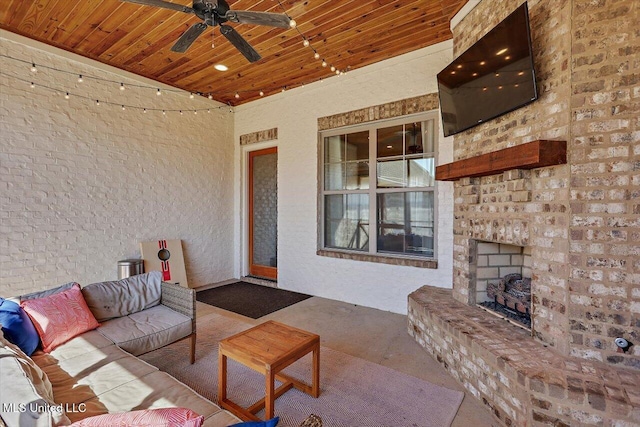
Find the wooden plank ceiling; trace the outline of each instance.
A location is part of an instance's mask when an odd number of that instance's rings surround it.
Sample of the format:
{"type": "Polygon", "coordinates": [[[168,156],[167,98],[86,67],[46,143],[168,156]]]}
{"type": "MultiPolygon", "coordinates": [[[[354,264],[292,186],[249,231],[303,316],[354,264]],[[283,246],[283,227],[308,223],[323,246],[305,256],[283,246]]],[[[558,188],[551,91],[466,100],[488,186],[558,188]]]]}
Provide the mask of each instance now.
{"type": "MultiPolygon", "coordinates": [[[[172,52],[170,48],[186,29],[201,21],[195,15],[164,9],[112,0],[1,0],[0,5],[0,28],[4,29],[154,80],[188,91],[205,95],[227,104],[236,105],[260,98],[260,90],[266,96],[326,78],[341,78],[329,69],[348,71],[450,39],[449,21],[468,0],[227,0],[232,10],[266,11],[287,14],[298,23],[297,30],[229,23],[263,56],[260,61],[251,64],[219,33],[219,28],[209,27],[184,54],[172,52]],[[229,71],[220,72],[212,67],[216,64],[225,64],[229,71]],[[310,47],[303,46],[303,37],[310,41],[310,47]],[[320,59],[314,59],[314,49],[321,55],[320,59]],[[327,62],[328,67],[322,67],[322,58],[327,62]]],[[[181,5],[192,6],[191,0],[167,0],[181,5]]]]}

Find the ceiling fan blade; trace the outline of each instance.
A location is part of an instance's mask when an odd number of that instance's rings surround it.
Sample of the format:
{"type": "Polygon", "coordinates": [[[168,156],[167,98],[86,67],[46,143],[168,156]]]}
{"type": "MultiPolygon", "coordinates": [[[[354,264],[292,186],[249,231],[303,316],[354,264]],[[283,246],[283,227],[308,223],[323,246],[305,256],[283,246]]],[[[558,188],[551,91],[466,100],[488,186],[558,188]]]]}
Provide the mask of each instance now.
{"type": "Polygon", "coordinates": [[[244,55],[247,60],[251,62],[255,62],[261,59],[261,57],[255,49],[233,28],[229,26],[225,25],[220,25],[220,30],[223,35],[244,55]]]}
{"type": "Polygon", "coordinates": [[[171,48],[172,51],[180,53],[184,53],[193,43],[206,29],[207,25],[203,23],[196,23],[186,31],[183,34],[178,40],[171,48]]]}
{"type": "Polygon", "coordinates": [[[225,15],[226,19],[232,22],[256,25],[263,25],[284,28],[290,28],[290,19],[287,15],[283,14],[267,12],[247,11],[237,11],[229,10],[225,15]]]}
{"type": "Polygon", "coordinates": [[[160,0],[120,0],[120,1],[137,4],[152,6],[168,9],[174,10],[186,13],[192,13],[195,11],[190,7],[184,6],[179,4],[173,3],[168,2],[160,0]]]}

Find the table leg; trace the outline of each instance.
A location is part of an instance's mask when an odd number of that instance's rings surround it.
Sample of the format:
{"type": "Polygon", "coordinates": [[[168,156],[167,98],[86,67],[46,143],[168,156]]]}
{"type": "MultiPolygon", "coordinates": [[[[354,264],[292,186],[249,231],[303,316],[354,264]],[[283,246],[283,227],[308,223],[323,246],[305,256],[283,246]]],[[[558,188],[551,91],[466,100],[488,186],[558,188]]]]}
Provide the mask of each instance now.
{"type": "Polygon", "coordinates": [[[274,413],[274,401],[275,373],[270,366],[265,374],[266,391],[265,400],[265,420],[273,419],[274,413]]]}
{"type": "Polygon", "coordinates": [[[320,381],[320,348],[319,344],[313,348],[313,356],[312,379],[312,396],[316,398],[319,397],[320,391],[319,383],[320,381]]]}
{"type": "Polygon", "coordinates": [[[218,403],[221,404],[227,397],[226,393],[227,387],[227,356],[219,353],[218,362],[218,372],[219,376],[218,383],[218,403]]]}

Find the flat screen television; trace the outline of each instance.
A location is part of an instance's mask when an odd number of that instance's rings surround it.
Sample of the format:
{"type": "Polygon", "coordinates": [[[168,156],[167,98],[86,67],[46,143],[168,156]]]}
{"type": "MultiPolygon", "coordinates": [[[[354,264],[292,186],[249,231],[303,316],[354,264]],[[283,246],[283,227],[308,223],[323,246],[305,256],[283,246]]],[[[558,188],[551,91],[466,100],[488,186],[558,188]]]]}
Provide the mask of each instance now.
{"type": "Polygon", "coordinates": [[[456,134],[533,102],[538,97],[533,60],[527,3],[525,2],[505,19],[468,49],[437,75],[440,104],[445,136],[456,134]]]}

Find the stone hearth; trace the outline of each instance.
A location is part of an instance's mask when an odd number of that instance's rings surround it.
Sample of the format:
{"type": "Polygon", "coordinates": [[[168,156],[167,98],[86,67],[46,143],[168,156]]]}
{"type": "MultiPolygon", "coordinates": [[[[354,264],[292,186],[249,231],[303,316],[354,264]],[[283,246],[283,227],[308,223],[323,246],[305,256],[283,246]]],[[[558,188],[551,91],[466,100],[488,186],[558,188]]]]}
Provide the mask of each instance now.
{"type": "Polygon", "coordinates": [[[605,363],[563,356],[533,339],[527,331],[480,309],[454,300],[450,290],[424,286],[409,296],[408,307],[409,321],[408,332],[453,376],[474,396],[483,402],[504,425],[551,425],[555,426],[606,425],[632,426],[640,423],[640,372],[616,368],[605,363]],[[627,420],[616,424],[605,424],[605,420],[627,420]]]}

